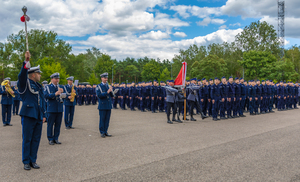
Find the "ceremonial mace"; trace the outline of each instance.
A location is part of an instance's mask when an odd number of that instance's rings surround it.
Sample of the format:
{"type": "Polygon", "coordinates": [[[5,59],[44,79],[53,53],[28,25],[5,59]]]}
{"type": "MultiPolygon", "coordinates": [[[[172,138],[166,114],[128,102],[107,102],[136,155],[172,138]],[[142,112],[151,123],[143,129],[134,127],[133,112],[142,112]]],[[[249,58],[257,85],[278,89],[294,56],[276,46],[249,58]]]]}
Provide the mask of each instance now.
{"type": "Polygon", "coordinates": [[[25,26],[26,40],[26,47],[27,51],[29,51],[28,42],[27,26],[27,21],[31,20],[30,19],[30,18],[27,14],[26,16],[27,8],[25,5],[22,9],[22,10],[24,14],[21,18],[20,18],[22,22],[25,22],[25,26]]]}

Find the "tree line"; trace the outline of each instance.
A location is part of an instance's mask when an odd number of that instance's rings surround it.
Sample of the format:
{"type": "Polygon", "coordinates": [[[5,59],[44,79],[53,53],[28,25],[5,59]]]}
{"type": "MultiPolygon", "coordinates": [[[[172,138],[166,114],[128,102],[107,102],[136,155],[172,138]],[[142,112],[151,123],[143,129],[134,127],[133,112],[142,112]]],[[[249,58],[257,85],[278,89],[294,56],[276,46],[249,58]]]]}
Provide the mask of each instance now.
{"type": "MultiPolygon", "coordinates": [[[[125,82],[154,81],[152,80],[165,81],[172,78],[175,79],[181,68],[183,60],[187,62],[187,78],[210,78],[226,76],[243,77],[247,80],[252,79],[271,79],[277,81],[281,80],[292,81],[298,81],[300,78],[300,47],[296,45],[284,50],[284,57],[280,56],[280,47],[276,32],[273,26],[265,22],[253,22],[235,37],[235,41],[230,43],[224,42],[220,44],[213,43],[207,46],[203,46],[191,45],[187,50],[180,50],[178,54],[171,60],[163,60],[150,58],[146,57],[137,59],[128,57],[122,60],[112,59],[110,55],[101,52],[95,47],[86,50],[86,52],[76,55],[72,53],[72,46],[62,39],[58,39],[57,32],[33,29],[28,33],[29,45],[32,66],[40,65],[43,72],[41,80],[51,81],[49,77],[53,72],[59,72],[61,77],[61,83],[65,85],[67,76],[73,76],[81,82],[88,82],[91,84],[96,84],[100,82],[100,74],[104,72],[108,72],[110,81],[119,82],[125,82]]],[[[0,43],[0,78],[10,77],[14,80],[17,80],[17,76],[24,59],[25,47],[25,33],[22,29],[18,34],[13,34],[8,37],[5,43],[0,43]]]]}

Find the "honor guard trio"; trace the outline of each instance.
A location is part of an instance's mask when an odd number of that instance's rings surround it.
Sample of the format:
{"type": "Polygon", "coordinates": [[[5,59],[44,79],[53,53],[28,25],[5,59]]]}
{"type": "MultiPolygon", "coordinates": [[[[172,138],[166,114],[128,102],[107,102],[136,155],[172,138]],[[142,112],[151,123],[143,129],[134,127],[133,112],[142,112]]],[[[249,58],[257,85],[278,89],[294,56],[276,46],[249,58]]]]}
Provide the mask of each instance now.
{"type": "Polygon", "coordinates": [[[30,67],[30,53],[26,52],[24,61],[15,86],[10,86],[10,78],[5,78],[1,85],[0,92],[2,96],[1,102],[2,106],[2,117],[3,127],[12,126],[11,121],[11,114],[21,116],[22,130],[22,159],[25,170],[36,169],[40,168],[36,162],[38,149],[42,132],[42,126],[43,122],[47,122],[47,137],[50,145],[61,144],[59,138],[62,119],[63,117],[66,129],[74,129],[73,125],[75,105],[96,105],[98,101],[98,107],[100,119],[99,124],[99,130],[102,138],[111,137],[108,130],[111,113],[111,109],[118,109],[127,110],[126,107],[132,111],[140,110],[142,112],[149,111],[153,113],[160,112],[166,112],[167,116],[167,123],[172,124],[173,121],[181,123],[184,118],[184,110],[186,109],[191,121],[196,121],[193,115],[200,114],[202,119],[210,117],[214,120],[222,120],[242,117],[246,117],[243,113],[248,112],[252,115],[256,115],[275,112],[272,110],[275,108],[279,111],[294,109],[298,109],[300,93],[300,88],[298,83],[286,82],[281,81],[275,84],[272,80],[252,80],[246,81],[242,78],[235,78],[229,77],[228,81],[224,76],[220,81],[219,78],[206,80],[205,78],[198,80],[195,78],[186,81],[186,87],[180,87],[174,86],[174,80],[168,80],[166,83],[162,81],[132,83],[115,83],[111,85],[108,84],[108,73],[104,73],[100,75],[102,81],[99,85],[80,84],[76,87],[73,82],[75,78],[71,76],[67,78],[68,85],[59,85],[60,77],[59,73],[55,73],[50,76],[51,82],[44,81],[39,85],[42,72],[39,66],[35,67],[30,67]],[[22,102],[20,113],[19,110],[20,102],[22,102]],[[186,108],[184,108],[184,102],[186,99],[186,108]],[[172,119],[169,117],[172,113],[172,119]]]}

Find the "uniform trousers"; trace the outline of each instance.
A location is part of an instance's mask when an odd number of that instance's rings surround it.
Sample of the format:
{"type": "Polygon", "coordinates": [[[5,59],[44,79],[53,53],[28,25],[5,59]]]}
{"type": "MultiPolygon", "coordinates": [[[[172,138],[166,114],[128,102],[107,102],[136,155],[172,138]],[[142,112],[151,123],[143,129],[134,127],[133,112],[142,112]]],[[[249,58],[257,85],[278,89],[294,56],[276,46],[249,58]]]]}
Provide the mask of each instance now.
{"type": "Polygon", "coordinates": [[[99,124],[99,128],[100,134],[107,134],[108,129],[110,120],[111,112],[111,110],[99,110],[100,120],[99,124]]]}
{"type": "Polygon", "coordinates": [[[43,123],[42,121],[37,119],[24,116],[23,115],[21,119],[22,127],[22,161],[24,164],[35,163],[37,158],[37,154],[40,142],[42,131],[42,127],[43,123]]]}
{"type": "Polygon", "coordinates": [[[75,106],[73,106],[65,105],[64,116],[65,126],[68,127],[72,127],[74,114],[75,108],[75,106]]]}
{"type": "Polygon", "coordinates": [[[11,120],[11,113],[12,105],[10,105],[2,104],[2,118],[3,124],[10,124],[11,120]]]}
{"type": "Polygon", "coordinates": [[[60,132],[61,125],[62,121],[62,112],[48,112],[47,129],[47,137],[49,141],[54,140],[58,140],[58,139],[60,132]]]}

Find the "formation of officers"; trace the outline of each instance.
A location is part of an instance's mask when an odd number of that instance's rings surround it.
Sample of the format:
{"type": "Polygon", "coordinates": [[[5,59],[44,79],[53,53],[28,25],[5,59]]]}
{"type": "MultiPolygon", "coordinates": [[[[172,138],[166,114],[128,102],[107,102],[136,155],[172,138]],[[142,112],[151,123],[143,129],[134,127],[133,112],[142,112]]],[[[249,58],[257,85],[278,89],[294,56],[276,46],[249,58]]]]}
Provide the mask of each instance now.
{"type": "Polygon", "coordinates": [[[190,119],[194,121],[197,120],[193,117],[195,108],[197,114],[201,114],[202,119],[207,117],[211,117],[215,120],[236,118],[241,117],[246,117],[243,112],[250,112],[250,115],[256,115],[275,112],[272,110],[276,108],[280,111],[294,109],[298,109],[297,102],[299,102],[300,90],[298,83],[286,82],[281,81],[276,84],[271,80],[252,80],[246,81],[242,78],[237,78],[229,77],[229,80],[222,76],[221,80],[218,78],[206,80],[205,78],[198,80],[196,78],[186,81],[186,88],[174,87],[174,80],[168,80],[167,83],[163,82],[158,83],[155,79],[153,82],[140,82],[136,84],[133,82],[128,84],[122,83],[114,83],[113,88],[119,90],[113,100],[113,108],[118,109],[117,104],[121,109],[126,110],[126,107],[133,111],[137,109],[143,112],[147,111],[156,112],[167,112],[168,123],[172,124],[172,121],[182,122],[179,116],[183,113],[184,108],[183,103],[185,98],[187,101],[186,107],[187,115],[191,115],[190,119]],[[170,108],[172,108],[173,114],[172,120],[170,118],[170,108]],[[186,89],[186,97],[183,96],[183,89],[186,89]]]}

